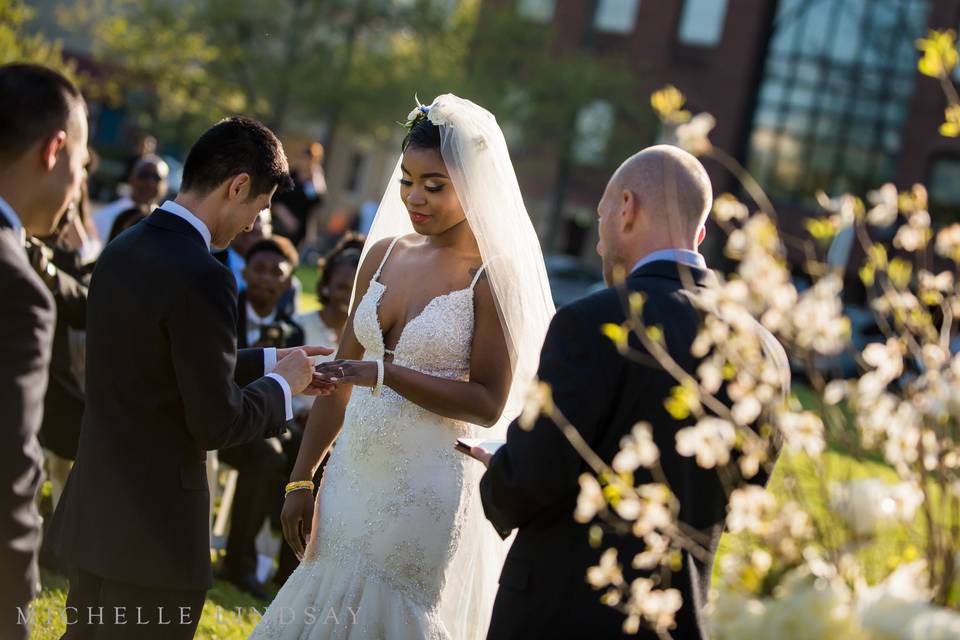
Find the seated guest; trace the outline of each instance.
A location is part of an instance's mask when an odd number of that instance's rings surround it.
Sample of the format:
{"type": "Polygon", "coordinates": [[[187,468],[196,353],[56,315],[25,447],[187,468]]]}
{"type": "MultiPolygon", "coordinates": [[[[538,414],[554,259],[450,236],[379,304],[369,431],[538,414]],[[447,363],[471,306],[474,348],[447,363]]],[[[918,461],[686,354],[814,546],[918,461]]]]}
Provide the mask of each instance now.
{"type": "Polygon", "coordinates": [[[169,167],[163,159],[155,155],[147,155],[138,160],[130,174],[128,180],[131,190],[129,197],[122,197],[96,211],[93,215],[93,219],[96,230],[102,242],[108,240],[115,220],[119,214],[133,207],[142,207],[148,210],[152,210],[161,202],[167,191],[167,178],[169,174],[169,167]]]}
{"type": "MultiPolygon", "coordinates": [[[[226,249],[213,253],[213,256],[230,269],[236,279],[238,291],[242,292],[247,287],[243,275],[245,264],[244,257],[252,245],[265,238],[274,238],[270,210],[264,210],[256,220],[250,230],[240,233],[226,249]]],[[[303,287],[295,275],[290,278],[290,286],[281,297],[278,307],[283,310],[285,314],[292,317],[296,312],[296,301],[303,287]]]]}
{"type": "MultiPolygon", "coordinates": [[[[257,598],[267,599],[263,587],[256,577],[257,557],[255,542],[258,533],[265,520],[274,512],[287,475],[288,464],[282,443],[276,437],[219,450],[218,459],[240,472],[233,504],[222,577],[257,598]]],[[[239,293],[238,316],[238,347],[289,347],[304,345],[303,330],[277,305],[290,284],[290,279],[298,259],[297,253],[290,242],[283,238],[262,239],[252,245],[246,254],[243,275],[248,287],[239,293]]]]}
{"type": "Polygon", "coordinates": [[[112,241],[124,231],[147,217],[148,211],[140,207],[132,207],[118,214],[112,225],[107,243],[112,241]]]}

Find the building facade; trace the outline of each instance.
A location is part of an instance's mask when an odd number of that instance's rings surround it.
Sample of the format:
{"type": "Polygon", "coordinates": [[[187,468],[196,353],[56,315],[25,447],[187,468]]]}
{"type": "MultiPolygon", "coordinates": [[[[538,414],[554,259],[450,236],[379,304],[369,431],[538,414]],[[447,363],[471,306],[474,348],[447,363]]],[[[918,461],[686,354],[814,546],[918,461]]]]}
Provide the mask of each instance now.
{"type": "MultiPolygon", "coordinates": [[[[956,28],[960,23],[960,0],[515,0],[515,10],[532,21],[554,26],[558,48],[578,48],[599,60],[625,54],[636,74],[636,104],[649,105],[649,93],[669,82],[686,94],[690,110],[711,112],[718,120],[710,140],[753,173],[781,212],[781,224],[802,233],[801,220],[816,210],[814,195],[820,189],[832,195],[848,191],[861,195],[891,180],[903,189],[919,181],[928,185],[934,218],[948,221],[960,213],[960,141],[938,134],[946,101],[936,80],[918,74],[916,41],[930,29],[956,28]]],[[[565,222],[595,208],[610,170],[623,158],[605,158],[604,171],[572,171],[562,212],[543,191],[550,186],[520,176],[533,216],[564,228],[565,222]]],[[[596,233],[592,225],[579,243],[556,237],[549,249],[591,255],[596,233]]],[[[736,183],[725,169],[707,158],[706,164],[717,192],[737,191],[736,183]]],[[[658,141],[656,135],[634,141],[637,149],[658,141]]]]}

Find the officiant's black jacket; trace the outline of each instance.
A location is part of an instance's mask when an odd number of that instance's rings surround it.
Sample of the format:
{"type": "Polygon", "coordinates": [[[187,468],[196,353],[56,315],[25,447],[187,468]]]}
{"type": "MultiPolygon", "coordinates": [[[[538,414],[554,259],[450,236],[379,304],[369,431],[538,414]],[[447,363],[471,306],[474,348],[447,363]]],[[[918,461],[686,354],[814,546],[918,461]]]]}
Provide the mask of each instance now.
{"type": "Polygon", "coordinates": [[[93,273],[88,300],[86,380],[87,400],[77,458],[51,526],[54,550],[64,564],[118,582],[164,589],[200,590],[211,586],[208,513],[209,497],[205,465],[206,451],[279,434],[286,428],[283,392],[276,380],[264,378],[262,350],[237,351],[237,294],[234,276],[210,254],[199,232],[176,215],[159,210],[106,246],[93,273]]]}
{"type": "Polygon", "coordinates": [[[25,606],[33,595],[37,579],[37,552],[40,541],[40,519],[37,512],[35,497],[42,480],[42,452],[36,437],[41,425],[44,395],[47,385],[54,321],[54,304],[50,293],[29,263],[19,236],[0,215],[0,638],[25,636],[25,626],[16,627],[16,606],[25,606]]]}
{"type": "MultiPolygon", "coordinates": [[[[631,571],[630,562],[643,546],[637,537],[605,535],[599,549],[589,546],[588,526],[575,523],[573,515],[579,491],[578,476],[590,470],[551,421],[541,416],[531,431],[523,431],[516,422],[509,427],[506,445],[495,454],[480,486],[485,513],[502,535],[519,528],[503,569],[489,634],[490,639],[579,638],[621,638],[624,615],[600,602],[600,594],[585,582],[587,567],[597,564],[604,549],[615,546],[628,581],[640,574],[631,571]]],[[[628,361],[601,332],[603,324],[624,322],[624,305],[618,291],[608,288],[560,309],[551,323],[541,355],[539,377],[551,385],[555,404],[608,465],[620,448],[620,440],[639,421],[651,422],[663,469],[681,505],[680,519],[704,533],[709,538],[709,558],[698,560],[685,552],[680,570],[672,573],[668,585],[681,591],[683,603],[672,638],[707,638],[701,613],[707,597],[713,559],[725,518],[726,497],[715,472],[699,468],[694,459],[681,456],[675,451],[675,433],[692,422],[674,420],[663,407],[676,381],[658,366],[628,361]]],[[[698,365],[689,350],[702,320],[686,297],[679,270],[684,269],[699,286],[711,273],[665,261],[655,261],[636,270],[626,280],[628,290],[644,293],[643,323],[662,327],[668,352],[686,371],[693,373],[698,365]]],[[[757,324],[784,376],[790,376],[781,346],[757,324]]],[[[637,483],[654,481],[642,467],[635,473],[637,483]]],[[[640,638],[656,638],[654,633],[641,631],[640,638]]]]}

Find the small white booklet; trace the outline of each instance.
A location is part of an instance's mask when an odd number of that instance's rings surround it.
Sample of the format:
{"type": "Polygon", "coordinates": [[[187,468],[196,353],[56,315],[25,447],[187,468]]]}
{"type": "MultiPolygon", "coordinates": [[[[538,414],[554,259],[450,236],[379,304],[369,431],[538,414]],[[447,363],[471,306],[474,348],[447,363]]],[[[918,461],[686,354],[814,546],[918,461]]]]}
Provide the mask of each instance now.
{"type": "Polygon", "coordinates": [[[492,439],[493,440],[470,438],[458,438],[456,448],[467,453],[471,447],[478,447],[483,449],[493,455],[499,448],[505,444],[506,440],[492,439]]]}

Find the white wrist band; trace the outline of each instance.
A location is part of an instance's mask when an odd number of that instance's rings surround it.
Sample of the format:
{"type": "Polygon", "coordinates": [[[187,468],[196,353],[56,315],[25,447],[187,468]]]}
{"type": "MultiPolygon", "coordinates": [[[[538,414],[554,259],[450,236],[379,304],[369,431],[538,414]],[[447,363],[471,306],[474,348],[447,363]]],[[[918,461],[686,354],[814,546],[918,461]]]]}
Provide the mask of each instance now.
{"type": "Polygon", "coordinates": [[[373,396],[380,396],[384,380],[384,369],[385,371],[384,363],[382,359],[376,359],[377,369],[377,382],[375,387],[373,388],[372,393],[373,396]]]}

